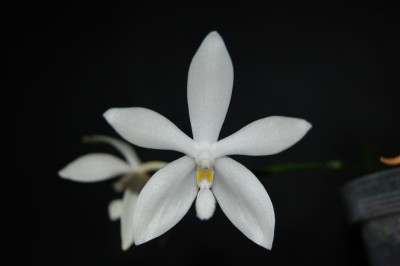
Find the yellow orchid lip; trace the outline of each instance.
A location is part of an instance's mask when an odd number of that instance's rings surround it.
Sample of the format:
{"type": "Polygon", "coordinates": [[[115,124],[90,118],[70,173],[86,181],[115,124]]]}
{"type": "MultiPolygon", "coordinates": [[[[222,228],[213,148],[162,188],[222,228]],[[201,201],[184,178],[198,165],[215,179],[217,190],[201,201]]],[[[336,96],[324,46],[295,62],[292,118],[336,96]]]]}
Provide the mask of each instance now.
{"type": "Polygon", "coordinates": [[[213,175],[214,173],[212,164],[207,160],[204,160],[198,164],[197,169],[197,182],[199,185],[200,181],[204,178],[207,178],[212,185],[213,181],[213,175]]]}

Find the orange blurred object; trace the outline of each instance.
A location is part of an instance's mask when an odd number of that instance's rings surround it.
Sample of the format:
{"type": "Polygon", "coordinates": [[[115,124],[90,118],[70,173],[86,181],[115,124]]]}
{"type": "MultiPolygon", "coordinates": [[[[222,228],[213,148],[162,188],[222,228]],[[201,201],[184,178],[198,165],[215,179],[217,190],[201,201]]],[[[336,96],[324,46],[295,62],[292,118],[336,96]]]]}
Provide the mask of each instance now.
{"type": "Polygon", "coordinates": [[[388,165],[394,166],[395,165],[400,165],[400,155],[397,156],[392,158],[390,158],[380,157],[380,161],[385,164],[388,165]]]}

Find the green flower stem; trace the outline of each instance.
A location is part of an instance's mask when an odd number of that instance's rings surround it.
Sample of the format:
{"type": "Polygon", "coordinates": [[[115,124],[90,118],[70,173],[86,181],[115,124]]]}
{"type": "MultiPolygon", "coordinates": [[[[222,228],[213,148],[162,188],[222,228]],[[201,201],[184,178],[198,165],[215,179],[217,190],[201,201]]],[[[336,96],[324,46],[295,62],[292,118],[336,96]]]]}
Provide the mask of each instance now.
{"type": "Polygon", "coordinates": [[[274,174],[287,172],[294,171],[304,170],[323,169],[330,169],[335,170],[342,169],[344,165],[342,161],[338,160],[330,160],[332,161],[320,162],[305,162],[289,163],[285,163],[266,166],[259,168],[254,171],[258,174],[274,174]]]}

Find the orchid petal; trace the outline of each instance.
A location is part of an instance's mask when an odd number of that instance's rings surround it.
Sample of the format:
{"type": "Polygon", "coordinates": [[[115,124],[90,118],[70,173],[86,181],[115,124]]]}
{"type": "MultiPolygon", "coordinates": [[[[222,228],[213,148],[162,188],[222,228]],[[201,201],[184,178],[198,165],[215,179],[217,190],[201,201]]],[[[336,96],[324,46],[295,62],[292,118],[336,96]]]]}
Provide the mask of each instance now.
{"type": "Polygon", "coordinates": [[[101,135],[94,135],[90,136],[84,136],[83,139],[84,142],[89,143],[101,142],[106,143],[111,145],[118,150],[129,163],[131,165],[132,169],[136,169],[141,162],[138,156],[132,146],[126,142],[123,141],[115,138],[101,135]]]}
{"type": "Polygon", "coordinates": [[[245,167],[239,163],[227,157],[224,157],[216,160],[215,167],[215,177],[212,189],[215,196],[222,210],[233,224],[247,237],[259,245],[271,250],[274,235],[275,217],[273,207],[270,199],[265,189],[258,179],[245,167]]]}
{"type": "Polygon", "coordinates": [[[141,244],[159,236],[167,231],[180,221],[190,208],[197,194],[198,190],[196,182],[195,163],[193,159],[187,156],[185,156],[170,163],[153,175],[143,189],[140,194],[135,207],[133,218],[133,227],[134,238],[136,245],[141,244]]]}
{"type": "Polygon", "coordinates": [[[169,120],[156,112],[145,108],[134,107],[132,108],[112,108],[105,112],[104,116],[106,119],[121,136],[130,142],[138,146],[148,148],[180,151],[191,156],[194,156],[195,149],[193,140],[191,139],[179,129],[169,120]]]}
{"type": "Polygon", "coordinates": [[[197,51],[191,62],[188,75],[188,87],[187,92],[189,111],[194,140],[197,142],[204,142],[213,143],[217,141],[223,123],[228,109],[231,97],[233,82],[233,66],[230,57],[223,40],[219,34],[215,31],[208,34],[197,51]]]}
{"type": "Polygon", "coordinates": [[[134,242],[133,235],[133,214],[137,200],[139,194],[129,189],[126,189],[124,193],[123,199],[123,203],[121,217],[121,228],[122,248],[123,250],[127,250],[133,243],[134,242]]]}
{"type": "Polygon", "coordinates": [[[91,182],[102,181],[125,173],[132,172],[131,166],[124,161],[115,156],[110,154],[100,153],[92,153],[79,157],[57,173],[63,178],[81,182],[91,182]]]}
{"type": "Polygon", "coordinates": [[[119,219],[120,219],[122,211],[122,201],[121,199],[117,199],[112,201],[111,201],[108,206],[108,211],[110,220],[115,221],[119,219]]]}
{"type": "Polygon", "coordinates": [[[310,123],[302,119],[279,116],[273,116],[257,120],[244,127],[235,133],[221,140],[214,144],[214,156],[219,157],[235,154],[242,155],[270,155],[278,153],[290,147],[300,140],[308,131],[311,127],[310,123]]]}

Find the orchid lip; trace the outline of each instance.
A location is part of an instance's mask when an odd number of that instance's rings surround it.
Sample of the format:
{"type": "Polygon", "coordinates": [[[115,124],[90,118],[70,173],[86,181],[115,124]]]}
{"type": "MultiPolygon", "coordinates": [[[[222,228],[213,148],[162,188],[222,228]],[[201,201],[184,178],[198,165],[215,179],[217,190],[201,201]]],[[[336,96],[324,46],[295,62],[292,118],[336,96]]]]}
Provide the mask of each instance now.
{"type": "Polygon", "coordinates": [[[213,183],[213,166],[210,160],[202,160],[197,167],[197,184],[199,188],[195,204],[196,208],[197,217],[202,220],[206,220],[210,219],[215,211],[216,200],[210,188],[213,183]]]}
{"type": "Polygon", "coordinates": [[[200,188],[201,188],[204,186],[208,186],[209,189],[212,186],[214,173],[213,169],[213,165],[211,161],[209,160],[202,160],[197,166],[197,183],[200,188]]]}
{"type": "Polygon", "coordinates": [[[212,152],[212,147],[213,146],[208,143],[197,143],[197,153],[195,158],[194,159],[197,165],[197,183],[201,190],[204,187],[200,185],[200,183],[205,184],[204,182],[206,182],[209,189],[212,186],[214,173],[213,166],[215,162],[215,158],[212,152]]]}

